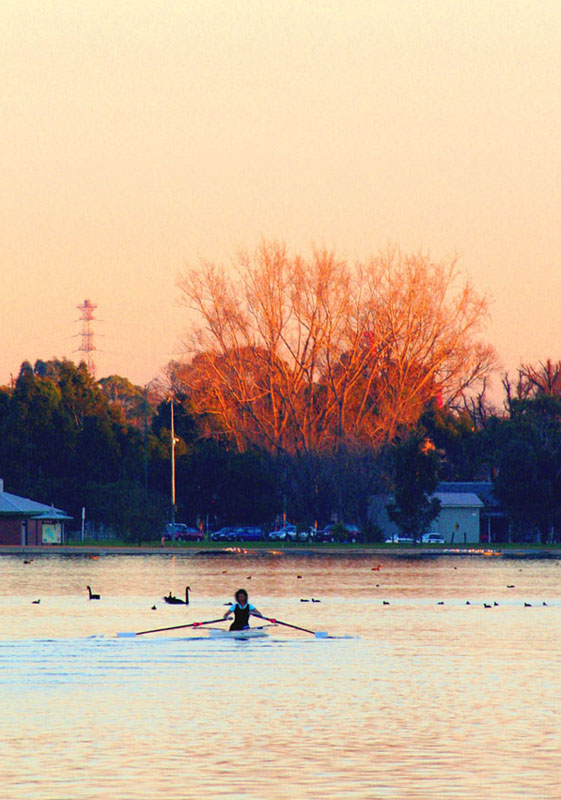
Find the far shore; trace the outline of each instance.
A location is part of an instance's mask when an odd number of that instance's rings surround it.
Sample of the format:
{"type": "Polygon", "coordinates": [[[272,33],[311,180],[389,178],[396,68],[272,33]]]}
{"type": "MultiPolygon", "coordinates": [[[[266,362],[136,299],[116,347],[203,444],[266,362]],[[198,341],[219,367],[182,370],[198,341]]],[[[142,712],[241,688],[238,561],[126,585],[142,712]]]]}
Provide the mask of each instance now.
{"type": "Polygon", "coordinates": [[[256,545],[245,543],[221,545],[214,543],[198,543],[162,546],[158,545],[108,545],[87,543],[83,544],[49,545],[38,546],[0,545],[0,556],[21,555],[51,556],[55,555],[92,557],[122,555],[127,556],[149,555],[162,556],[177,556],[190,558],[204,556],[336,556],[400,558],[462,557],[540,559],[561,559],[561,545],[482,544],[415,546],[386,545],[382,544],[354,545],[279,545],[272,547],[267,543],[256,545]]]}

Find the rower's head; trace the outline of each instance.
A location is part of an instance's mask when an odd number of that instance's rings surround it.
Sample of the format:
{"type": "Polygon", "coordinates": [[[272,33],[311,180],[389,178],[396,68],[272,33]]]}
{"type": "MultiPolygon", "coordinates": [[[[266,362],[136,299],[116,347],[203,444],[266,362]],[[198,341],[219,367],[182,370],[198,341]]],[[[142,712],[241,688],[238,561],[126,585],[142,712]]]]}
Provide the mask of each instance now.
{"type": "Polygon", "coordinates": [[[238,589],[235,594],[235,599],[237,603],[241,606],[247,605],[248,599],[248,592],[244,589],[238,589]]]}

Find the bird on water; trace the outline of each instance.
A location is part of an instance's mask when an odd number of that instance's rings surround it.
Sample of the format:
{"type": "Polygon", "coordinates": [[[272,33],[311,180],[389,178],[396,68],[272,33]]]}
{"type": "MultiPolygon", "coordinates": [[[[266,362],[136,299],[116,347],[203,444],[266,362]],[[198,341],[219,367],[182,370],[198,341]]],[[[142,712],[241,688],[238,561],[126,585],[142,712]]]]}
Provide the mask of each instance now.
{"type": "Polygon", "coordinates": [[[172,595],[170,591],[168,596],[164,596],[163,599],[166,603],[171,604],[180,604],[189,605],[189,596],[190,586],[186,586],[185,593],[185,601],[172,595]]]}
{"type": "Polygon", "coordinates": [[[88,584],[87,588],[89,593],[89,600],[99,600],[100,598],[100,594],[98,594],[92,593],[91,587],[88,584]]]}

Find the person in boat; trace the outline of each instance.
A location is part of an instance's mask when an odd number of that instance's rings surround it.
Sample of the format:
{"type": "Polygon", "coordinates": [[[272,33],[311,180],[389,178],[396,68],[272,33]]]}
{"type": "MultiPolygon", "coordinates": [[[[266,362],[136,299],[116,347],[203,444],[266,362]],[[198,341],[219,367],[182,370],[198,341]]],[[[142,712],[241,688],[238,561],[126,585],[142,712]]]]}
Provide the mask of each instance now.
{"type": "Polygon", "coordinates": [[[261,613],[253,604],[249,603],[247,590],[239,589],[235,594],[235,603],[231,605],[224,615],[224,619],[228,619],[233,612],[234,620],[230,626],[230,630],[243,630],[249,628],[249,619],[251,615],[262,617],[261,613]]]}

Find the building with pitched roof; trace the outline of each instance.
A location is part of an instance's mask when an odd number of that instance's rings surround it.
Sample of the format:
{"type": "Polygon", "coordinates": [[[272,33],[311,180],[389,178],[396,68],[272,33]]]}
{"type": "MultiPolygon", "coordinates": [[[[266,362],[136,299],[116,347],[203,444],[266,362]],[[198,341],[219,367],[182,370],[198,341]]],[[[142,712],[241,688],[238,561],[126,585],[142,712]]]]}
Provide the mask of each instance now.
{"type": "Polygon", "coordinates": [[[4,491],[4,481],[0,478],[0,545],[35,545],[60,544],[64,542],[64,523],[71,518],[61,509],[18,496],[4,491]]]}
{"type": "Polygon", "coordinates": [[[505,510],[495,495],[492,482],[486,481],[467,481],[463,482],[440,482],[437,488],[438,493],[443,494],[465,493],[466,492],[476,494],[483,505],[480,511],[480,541],[488,543],[497,542],[505,542],[510,540],[510,523],[505,510]]]}
{"type": "MultiPolygon", "coordinates": [[[[508,541],[509,524],[506,514],[493,493],[493,485],[489,482],[441,482],[432,496],[438,499],[441,505],[441,512],[431,525],[431,531],[441,533],[447,543],[457,544],[504,541],[508,541]]],[[[370,515],[372,522],[380,528],[384,536],[389,538],[403,535],[396,524],[390,520],[387,513],[387,507],[393,498],[381,495],[372,498],[370,506],[370,515]]]]}
{"type": "Polygon", "coordinates": [[[441,507],[440,513],[430,529],[443,535],[445,542],[452,543],[480,543],[480,513],[484,504],[474,492],[445,492],[437,491],[432,496],[440,501],[441,507]]]}

